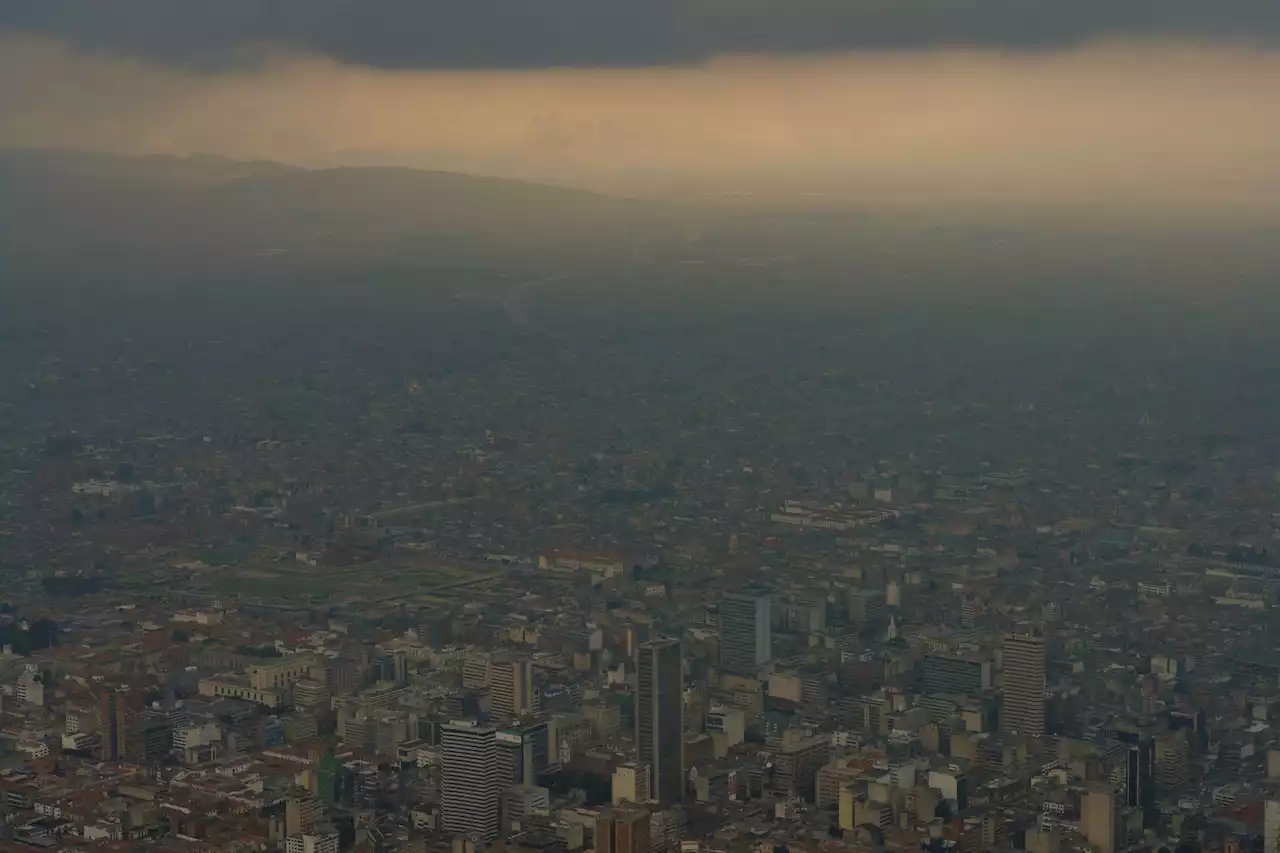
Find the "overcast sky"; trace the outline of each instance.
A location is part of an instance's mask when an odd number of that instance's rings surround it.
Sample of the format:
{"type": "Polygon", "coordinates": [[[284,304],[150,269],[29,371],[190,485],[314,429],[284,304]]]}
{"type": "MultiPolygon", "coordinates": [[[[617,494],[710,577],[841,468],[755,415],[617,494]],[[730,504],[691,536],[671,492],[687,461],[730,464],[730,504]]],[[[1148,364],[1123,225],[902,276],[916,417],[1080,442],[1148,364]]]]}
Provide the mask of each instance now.
{"type": "Polygon", "coordinates": [[[0,0],[0,146],[93,148],[128,153],[211,153],[315,165],[389,163],[511,176],[627,192],[681,192],[700,187],[783,194],[822,192],[881,204],[966,205],[993,203],[1125,211],[1124,215],[1275,216],[1280,197],[1280,61],[1279,0],[443,0],[0,0]]]}
{"type": "Polygon", "coordinates": [[[185,64],[226,64],[252,56],[250,45],[268,43],[288,45],[341,61],[387,68],[536,67],[551,65],[660,65],[726,53],[774,53],[882,48],[981,47],[1000,49],[1055,49],[1103,38],[1239,39],[1266,44],[1280,38],[1280,4],[1274,0],[0,0],[0,29],[67,40],[80,47],[185,64]]]}

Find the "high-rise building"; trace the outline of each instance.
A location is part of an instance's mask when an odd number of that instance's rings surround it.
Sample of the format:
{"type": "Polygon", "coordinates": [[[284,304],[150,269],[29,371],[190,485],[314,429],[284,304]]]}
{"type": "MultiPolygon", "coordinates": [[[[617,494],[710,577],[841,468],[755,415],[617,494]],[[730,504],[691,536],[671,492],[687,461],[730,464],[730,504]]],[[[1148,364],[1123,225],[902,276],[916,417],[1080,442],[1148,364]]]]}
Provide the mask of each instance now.
{"type": "Polygon", "coordinates": [[[489,840],[495,839],[500,833],[500,799],[504,788],[499,777],[497,758],[496,729],[469,721],[456,721],[440,727],[441,757],[440,794],[443,830],[456,836],[473,837],[489,840]]]}
{"type": "Polygon", "coordinates": [[[620,765],[615,768],[612,780],[612,804],[617,805],[628,802],[636,803],[648,800],[650,791],[649,769],[647,764],[636,762],[630,762],[620,765]]]}
{"type": "Polygon", "coordinates": [[[371,684],[380,682],[391,683],[396,683],[395,661],[392,655],[388,653],[376,657],[371,661],[365,677],[367,682],[371,684]]]}
{"type": "Polygon", "coordinates": [[[1118,818],[1118,806],[1114,792],[1108,786],[1097,786],[1088,791],[1081,800],[1080,832],[1101,853],[1115,853],[1117,846],[1117,840],[1121,833],[1118,818]]]}
{"type": "Polygon", "coordinates": [[[921,687],[924,693],[941,693],[975,695],[981,694],[992,686],[991,663],[982,659],[939,653],[930,653],[925,656],[922,663],[922,680],[921,687]]]}
{"type": "Polygon", "coordinates": [[[489,671],[490,705],[491,712],[494,718],[507,719],[521,716],[537,711],[537,706],[532,664],[528,658],[513,657],[492,661],[489,671]]]}
{"type": "Polygon", "coordinates": [[[783,622],[790,631],[805,633],[820,633],[826,631],[827,601],[824,594],[798,593],[794,592],[789,595],[786,605],[782,610],[783,622]]]}
{"type": "Polygon", "coordinates": [[[1280,853],[1280,795],[1273,794],[1266,799],[1264,809],[1264,853],[1280,853]]]}
{"type": "Polygon", "coordinates": [[[518,730],[500,730],[496,735],[496,759],[500,784],[505,786],[518,785],[534,785],[536,778],[531,743],[524,737],[522,732],[518,730]]]}
{"type": "Polygon", "coordinates": [[[481,652],[468,655],[463,662],[463,687],[472,689],[488,687],[490,682],[491,666],[491,654],[481,652]]]}
{"type": "Polygon", "coordinates": [[[285,801],[285,831],[289,837],[311,832],[317,826],[324,816],[324,804],[318,799],[309,795],[304,791],[299,791],[285,801]]]}
{"type": "Polygon", "coordinates": [[[595,850],[599,853],[649,853],[653,848],[650,829],[651,821],[650,813],[642,809],[617,809],[602,814],[597,818],[595,833],[595,850]]]}
{"type": "Polygon", "coordinates": [[[101,752],[103,760],[145,762],[145,743],[141,727],[142,701],[138,692],[107,687],[98,695],[97,704],[98,721],[102,739],[101,752]]]}
{"type": "Polygon", "coordinates": [[[720,667],[730,673],[755,676],[771,658],[771,595],[761,592],[744,594],[728,594],[720,600],[718,608],[718,623],[720,638],[720,667]]]}
{"type": "Polygon", "coordinates": [[[1046,637],[1035,634],[1007,634],[1003,641],[1003,665],[1001,731],[1024,736],[1042,736],[1045,730],[1046,708],[1045,692],[1047,660],[1046,637]]]}
{"type": "Polygon", "coordinates": [[[683,799],[685,780],[683,757],[683,664],[681,643],[674,639],[660,639],[640,645],[637,655],[637,670],[638,676],[635,711],[637,754],[639,762],[649,765],[650,797],[664,806],[679,804],[683,799]]]}
{"type": "Polygon", "coordinates": [[[845,756],[833,759],[815,772],[815,804],[822,809],[839,807],[841,789],[852,784],[867,771],[864,761],[856,757],[845,756]]]}
{"type": "Polygon", "coordinates": [[[543,720],[501,730],[496,734],[497,758],[499,780],[501,785],[536,785],[539,777],[549,771],[556,762],[556,743],[554,733],[554,721],[543,720]]]}
{"type": "Polygon", "coordinates": [[[1161,795],[1175,794],[1190,783],[1190,742],[1185,732],[1181,731],[1166,732],[1155,739],[1154,749],[1155,777],[1156,786],[1161,795]]]}
{"type": "Polygon", "coordinates": [[[452,640],[453,630],[452,621],[447,613],[431,611],[423,611],[418,614],[416,630],[420,642],[437,649],[446,647],[452,640]]]}
{"type": "Polygon", "coordinates": [[[807,738],[800,738],[786,741],[774,753],[772,774],[769,784],[776,791],[813,800],[816,772],[830,759],[831,745],[830,736],[817,735],[807,738]]]}
{"type": "Polygon", "coordinates": [[[327,687],[320,681],[309,679],[301,679],[292,685],[294,707],[299,708],[327,708],[331,698],[327,687]]]}
{"type": "Polygon", "coordinates": [[[888,613],[885,592],[880,590],[854,588],[850,591],[848,599],[848,613],[851,624],[860,635],[873,636],[882,633],[888,624],[888,613]]]}
{"type": "MultiPolygon", "coordinates": [[[[331,660],[324,664],[324,678],[326,686],[332,695],[344,695],[352,692],[360,687],[363,683],[363,676],[362,669],[356,662],[348,660],[331,660]]],[[[318,670],[318,666],[311,669],[318,670]]]]}
{"type": "Polygon", "coordinates": [[[1108,737],[1116,743],[1113,754],[1110,778],[1118,793],[1121,805],[1148,811],[1155,809],[1155,744],[1150,734],[1131,727],[1124,726],[1112,729],[1107,732],[1108,737]]]}
{"type": "Polygon", "coordinates": [[[139,717],[139,724],[144,758],[148,761],[158,761],[166,757],[172,749],[174,727],[167,713],[156,711],[144,711],[139,717]]]}
{"type": "Polygon", "coordinates": [[[405,649],[398,649],[393,652],[393,657],[395,668],[396,683],[403,686],[408,684],[411,670],[409,654],[405,649]]]}
{"type": "Polygon", "coordinates": [[[321,759],[317,768],[315,788],[317,796],[325,803],[332,806],[351,802],[353,786],[352,772],[330,750],[321,759]]]}

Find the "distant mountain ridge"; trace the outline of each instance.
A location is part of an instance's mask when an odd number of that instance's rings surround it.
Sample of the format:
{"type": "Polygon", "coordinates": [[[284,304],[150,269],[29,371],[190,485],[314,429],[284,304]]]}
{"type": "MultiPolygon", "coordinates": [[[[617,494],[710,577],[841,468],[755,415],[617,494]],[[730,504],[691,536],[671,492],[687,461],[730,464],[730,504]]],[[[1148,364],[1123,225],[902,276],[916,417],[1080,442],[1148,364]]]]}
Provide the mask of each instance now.
{"type": "Polygon", "coordinates": [[[129,157],[71,151],[0,150],[0,253],[56,251],[61,247],[108,247],[120,251],[181,249],[187,247],[244,254],[265,251],[292,251],[345,244],[365,245],[371,240],[451,237],[519,245],[569,241],[660,226],[670,214],[660,205],[536,183],[391,167],[304,169],[271,162],[241,162],[213,156],[174,157],[162,156],[129,157]]]}

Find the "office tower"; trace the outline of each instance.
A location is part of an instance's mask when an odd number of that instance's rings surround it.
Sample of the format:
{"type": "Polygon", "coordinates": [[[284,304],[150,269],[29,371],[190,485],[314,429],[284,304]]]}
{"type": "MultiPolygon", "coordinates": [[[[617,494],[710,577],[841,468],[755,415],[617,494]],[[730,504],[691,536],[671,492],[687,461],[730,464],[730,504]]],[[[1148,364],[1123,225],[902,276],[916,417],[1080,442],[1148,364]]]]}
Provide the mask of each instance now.
{"type": "Polygon", "coordinates": [[[367,678],[368,683],[377,683],[381,682],[396,683],[396,665],[392,654],[383,654],[371,662],[367,678]]]}
{"type": "Polygon", "coordinates": [[[379,800],[382,790],[380,777],[378,769],[374,765],[364,764],[352,773],[352,795],[353,805],[357,808],[373,808],[375,803],[379,800]]]}
{"type": "Polygon", "coordinates": [[[718,619],[720,638],[720,667],[730,673],[755,676],[771,658],[771,596],[761,592],[749,594],[729,594],[720,599],[718,619]]]}
{"type": "Polygon", "coordinates": [[[285,827],[286,835],[293,836],[311,832],[317,826],[324,816],[324,805],[320,800],[308,795],[303,790],[285,800],[285,827]]]}
{"type": "Polygon", "coordinates": [[[1082,799],[1081,806],[1080,831],[1091,844],[1098,848],[1099,853],[1115,853],[1120,832],[1118,821],[1116,798],[1112,790],[1105,786],[1097,786],[1088,791],[1082,799]]]}
{"type": "Polygon", "coordinates": [[[526,740],[521,730],[501,730],[495,735],[496,745],[496,759],[498,771],[499,783],[505,786],[518,785],[533,785],[536,780],[532,750],[532,743],[526,740]]]}
{"type": "Polygon", "coordinates": [[[97,697],[97,706],[98,722],[102,735],[101,753],[103,761],[119,760],[122,756],[122,744],[119,737],[121,717],[127,712],[121,707],[121,700],[118,693],[113,689],[108,688],[97,697]]]}
{"type": "Polygon", "coordinates": [[[615,768],[612,780],[612,804],[617,805],[628,802],[636,803],[648,801],[650,789],[649,769],[647,764],[636,762],[628,762],[615,768]]]}
{"type": "Polygon", "coordinates": [[[1129,725],[1120,725],[1109,729],[1104,733],[1113,744],[1106,754],[1111,768],[1110,778],[1119,796],[1120,805],[1138,808],[1148,812],[1155,808],[1155,743],[1151,734],[1129,725]]]}
{"type": "Polygon", "coordinates": [[[532,785],[544,774],[558,766],[558,758],[556,750],[556,720],[541,720],[503,730],[498,732],[498,758],[499,774],[504,781],[510,778],[509,785],[532,785]]]}
{"type": "Polygon", "coordinates": [[[941,693],[975,695],[981,694],[992,687],[991,662],[978,659],[940,653],[930,653],[925,656],[922,663],[922,678],[921,687],[924,693],[941,693]]]}
{"type": "Polygon", "coordinates": [[[1266,799],[1264,809],[1264,832],[1263,836],[1264,848],[1264,853],[1280,853],[1280,794],[1273,793],[1266,799]]]}
{"type": "Polygon", "coordinates": [[[1155,809],[1155,746],[1152,738],[1144,735],[1136,742],[1126,743],[1127,751],[1125,764],[1124,785],[1122,792],[1122,804],[1148,812],[1155,809]]]}
{"type": "Polygon", "coordinates": [[[409,682],[409,674],[410,670],[408,653],[403,649],[395,649],[390,653],[391,663],[391,680],[399,686],[406,686],[409,682]]]}
{"type": "Polygon", "coordinates": [[[487,653],[472,653],[465,658],[463,664],[463,687],[472,689],[488,687],[490,683],[491,667],[491,656],[487,653]]]}
{"type": "Polygon", "coordinates": [[[830,759],[831,743],[829,736],[817,735],[811,737],[799,737],[787,740],[774,752],[772,774],[769,784],[773,790],[809,800],[813,798],[815,778],[819,769],[830,759]]]}
{"type": "Polygon", "coordinates": [[[172,751],[174,726],[166,712],[145,712],[141,715],[139,724],[144,756],[147,761],[158,761],[166,757],[172,751]]]}
{"type": "Polygon", "coordinates": [[[320,681],[309,679],[303,679],[294,683],[292,688],[293,694],[293,703],[296,708],[305,709],[314,708],[327,709],[331,698],[328,688],[320,681]]]}
{"type": "Polygon", "coordinates": [[[440,649],[452,642],[453,629],[452,620],[447,613],[428,611],[423,611],[418,614],[416,630],[417,635],[420,642],[432,648],[440,649]]]}
{"type": "Polygon", "coordinates": [[[441,727],[441,770],[440,777],[442,824],[444,831],[457,836],[474,837],[491,840],[498,836],[500,828],[500,800],[503,787],[498,777],[496,729],[468,721],[456,721],[441,727]]]}
{"type": "Polygon", "coordinates": [[[320,761],[320,766],[316,768],[316,780],[315,787],[316,797],[329,806],[341,806],[350,802],[355,784],[355,774],[330,750],[320,761]]]}
{"type": "Polygon", "coordinates": [[[363,678],[361,667],[352,661],[332,660],[325,664],[324,670],[326,686],[332,695],[344,695],[352,692],[362,686],[363,678]]]}
{"type": "Polygon", "coordinates": [[[545,720],[498,731],[496,735],[497,760],[499,781],[502,786],[519,785],[535,785],[539,777],[551,770],[556,763],[554,727],[554,722],[545,720]]]}
{"type": "Polygon", "coordinates": [[[536,710],[536,702],[532,663],[528,658],[515,657],[493,661],[489,669],[490,707],[492,717],[500,719],[508,719],[532,713],[536,710]]]}
{"type": "Polygon", "coordinates": [[[851,624],[859,634],[866,636],[875,636],[880,634],[888,624],[888,613],[885,594],[882,590],[851,589],[848,599],[848,613],[851,624]]]}
{"type": "Polygon", "coordinates": [[[107,687],[98,696],[97,707],[98,720],[102,738],[101,754],[104,761],[133,761],[140,762],[145,760],[145,744],[140,726],[142,707],[141,695],[134,692],[107,687]]]}
{"type": "Polygon", "coordinates": [[[1175,794],[1190,783],[1190,743],[1185,732],[1175,731],[1162,734],[1155,741],[1155,782],[1161,795],[1175,794]]]}
{"type": "Polygon", "coordinates": [[[1029,736],[1043,736],[1045,728],[1046,638],[1042,635],[1007,634],[1003,641],[1003,666],[1001,730],[1007,733],[1029,736]]]}
{"type": "Polygon", "coordinates": [[[780,608],[780,621],[789,631],[807,633],[820,633],[826,630],[827,601],[825,595],[820,593],[794,592],[789,595],[785,606],[780,608]]]}
{"type": "Polygon", "coordinates": [[[651,818],[649,812],[641,809],[619,809],[603,813],[597,818],[595,833],[595,853],[649,853],[652,848],[650,837],[651,818]]]}
{"type": "Polygon", "coordinates": [[[682,646],[676,639],[660,639],[641,645],[638,650],[637,663],[638,680],[635,703],[637,759],[650,767],[650,797],[665,807],[682,802],[685,782],[683,760],[683,701],[682,646]]]}
{"type": "Polygon", "coordinates": [[[1193,756],[1204,755],[1209,749],[1209,724],[1207,712],[1204,708],[1193,713],[1171,712],[1169,719],[1169,725],[1175,730],[1183,732],[1188,736],[1190,751],[1193,756]]]}

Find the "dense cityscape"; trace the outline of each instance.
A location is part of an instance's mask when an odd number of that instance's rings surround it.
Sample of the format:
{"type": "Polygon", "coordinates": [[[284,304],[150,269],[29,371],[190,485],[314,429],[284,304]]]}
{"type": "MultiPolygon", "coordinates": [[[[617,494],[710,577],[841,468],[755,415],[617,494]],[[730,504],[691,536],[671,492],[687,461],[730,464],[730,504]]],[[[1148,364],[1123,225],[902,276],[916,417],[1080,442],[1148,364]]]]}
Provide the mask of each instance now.
{"type": "MultiPolygon", "coordinates": [[[[3,445],[0,779],[5,850],[199,851],[683,851],[1272,851],[1280,840],[1277,614],[1280,568],[1269,552],[1280,518],[1270,311],[1199,305],[1199,295],[1094,294],[1074,303],[1011,289],[953,299],[802,290],[818,263],[801,256],[765,269],[742,267],[740,243],[681,239],[679,259],[631,269],[668,285],[636,294],[509,268],[423,271],[440,283],[405,294],[389,283],[353,294],[320,284],[307,294],[273,283],[244,311],[238,294],[11,294],[3,324],[3,445]],[[731,303],[710,289],[717,278],[742,287],[731,303]],[[819,310],[778,299],[807,292],[819,310]]],[[[623,275],[604,260],[593,276],[623,275]]]]}
{"type": "Polygon", "coordinates": [[[1280,2],[1259,0],[0,0],[0,853],[1280,853],[1280,110],[1280,2]]]}

